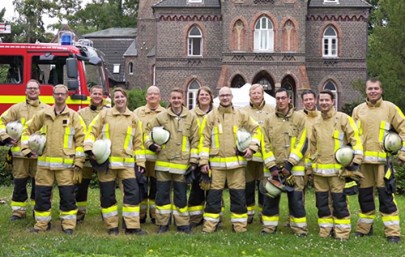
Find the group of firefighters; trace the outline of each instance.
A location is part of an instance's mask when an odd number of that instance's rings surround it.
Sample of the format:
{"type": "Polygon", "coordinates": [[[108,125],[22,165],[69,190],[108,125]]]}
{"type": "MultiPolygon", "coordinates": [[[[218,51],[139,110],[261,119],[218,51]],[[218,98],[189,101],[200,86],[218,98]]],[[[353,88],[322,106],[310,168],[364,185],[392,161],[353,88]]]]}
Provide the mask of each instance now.
{"type": "Polygon", "coordinates": [[[34,207],[35,224],[32,232],[51,230],[51,203],[52,189],[56,180],[60,196],[60,217],[63,233],[72,234],[77,224],[83,222],[86,214],[88,189],[93,173],[98,175],[102,218],[109,235],[119,234],[119,211],[115,193],[118,180],[123,195],[122,214],[122,226],[126,234],[142,235],[146,233],[141,227],[149,215],[151,222],[158,226],[158,233],[168,232],[173,219],[178,232],[191,233],[193,227],[202,225],[202,232],[209,233],[215,232],[221,224],[224,205],[223,190],[227,187],[230,197],[230,216],[233,232],[245,232],[258,211],[263,235],[276,233],[279,226],[281,192],[286,192],[288,199],[288,226],[296,236],[305,237],[308,232],[305,204],[305,190],[308,183],[313,183],[318,211],[319,236],[347,240],[351,232],[351,223],[345,188],[350,184],[358,184],[358,197],[360,210],[355,237],[371,236],[376,215],[374,196],[378,195],[380,212],[387,241],[395,243],[400,242],[400,222],[395,196],[395,172],[392,166],[393,156],[397,154],[399,163],[405,162],[405,117],[399,108],[392,103],[382,99],[383,89],[380,80],[370,79],[366,82],[366,101],[355,108],[351,117],[335,109],[335,94],[327,89],[317,94],[311,90],[302,91],[301,97],[304,109],[297,111],[291,102],[290,92],[282,87],[275,91],[276,105],[275,109],[264,101],[264,89],[259,83],[250,87],[250,105],[240,109],[233,108],[231,88],[223,87],[219,90],[219,107],[213,107],[213,94],[209,87],[201,87],[197,92],[195,109],[189,110],[185,107],[183,89],[174,88],[170,91],[168,108],[162,108],[159,88],[151,85],[146,92],[146,105],[131,111],[127,108],[128,94],[121,87],[112,91],[113,107],[109,108],[103,99],[103,87],[92,86],[89,106],[76,112],[67,106],[68,90],[65,85],[55,85],[53,93],[55,104],[49,107],[39,101],[40,83],[31,79],[26,86],[26,101],[12,106],[0,117],[0,139],[2,144],[10,146],[14,187],[11,204],[12,211],[11,222],[23,219],[27,214],[28,201],[27,182],[32,180],[31,203],[34,207]],[[386,137],[395,133],[393,144],[400,144],[399,148],[392,150],[386,143],[386,137]],[[188,184],[192,184],[187,195],[188,184]]]}

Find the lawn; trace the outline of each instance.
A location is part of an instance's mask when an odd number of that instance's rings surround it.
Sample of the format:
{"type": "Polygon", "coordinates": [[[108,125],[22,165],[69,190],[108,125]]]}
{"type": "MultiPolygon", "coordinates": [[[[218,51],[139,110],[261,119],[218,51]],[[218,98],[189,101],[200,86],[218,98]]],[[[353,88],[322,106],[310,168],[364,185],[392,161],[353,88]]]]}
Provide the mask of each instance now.
{"type": "MultiPolygon", "coordinates": [[[[374,227],[374,237],[356,238],[352,235],[349,241],[341,242],[331,238],[323,239],[319,238],[318,233],[315,202],[313,191],[308,191],[306,200],[309,235],[304,238],[294,236],[287,227],[281,226],[277,234],[264,236],[260,234],[261,226],[256,216],[253,224],[249,225],[248,232],[241,234],[232,233],[228,210],[225,214],[225,220],[223,226],[216,234],[201,234],[201,227],[195,228],[192,235],[177,234],[173,225],[169,233],[161,235],[156,234],[157,227],[148,221],[142,226],[149,234],[145,236],[128,236],[122,232],[117,236],[108,236],[100,217],[98,189],[90,190],[90,201],[89,212],[84,223],[79,225],[73,236],[63,235],[58,218],[58,192],[54,190],[52,231],[36,234],[29,233],[29,229],[33,227],[34,221],[31,215],[25,220],[12,223],[8,220],[11,214],[10,203],[11,187],[0,187],[0,198],[6,198],[6,204],[0,205],[0,256],[165,256],[232,256],[236,257],[243,256],[328,256],[405,256],[403,244],[388,244],[383,235],[383,229],[380,217],[379,216],[374,227]]],[[[353,229],[356,223],[358,206],[356,196],[350,196],[350,203],[353,229]]],[[[281,224],[285,224],[287,215],[286,204],[286,195],[283,195],[281,217],[281,224]]],[[[405,197],[396,197],[401,210],[405,210],[405,197]]],[[[226,193],[226,204],[229,208],[229,195],[226,193]]],[[[404,215],[401,215],[401,220],[405,219],[404,215]]],[[[117,197],[121,193],[117,191],[117,197]]]]}

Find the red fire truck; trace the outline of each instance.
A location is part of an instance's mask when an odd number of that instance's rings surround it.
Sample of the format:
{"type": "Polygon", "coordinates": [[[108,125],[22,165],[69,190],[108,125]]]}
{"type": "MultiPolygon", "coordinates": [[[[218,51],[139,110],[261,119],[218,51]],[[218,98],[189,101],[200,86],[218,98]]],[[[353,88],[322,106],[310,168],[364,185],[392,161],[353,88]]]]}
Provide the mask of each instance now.
{"type": "Polygon", "coordinates": [[[9,108],[13,104],[25,101],[25,88],[26,84],[29,79],[36,79],[41,83],[40,90],[40,100],[45,103],[49,104],[53,104],[53,86],[59,84],[63,84],[67,86],[69,90],[69,96],[67,103],[70,108],[77,110],[90,104],[89,91],[90,87],[97,84],[103,86],[105,97],[109,99],[109,87],[107,75],[102,57],[89,40],[80,40],[77,42],[73,42],[74,36],[70,31],[66,33],[61,34],[57,43],[19,44],[21,43],[0,43],[0,114],[9,108]]]}

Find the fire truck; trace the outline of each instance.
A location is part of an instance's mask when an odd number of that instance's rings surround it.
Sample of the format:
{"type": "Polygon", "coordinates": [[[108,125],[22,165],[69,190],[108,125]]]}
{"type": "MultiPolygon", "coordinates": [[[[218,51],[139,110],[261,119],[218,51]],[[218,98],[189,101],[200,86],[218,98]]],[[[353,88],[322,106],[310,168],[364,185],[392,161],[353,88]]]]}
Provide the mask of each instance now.
{"type": "Polygon", "coordinates": [[[90,101],[89,94],[89,89],[94,85],[101,85],[104,89],[105,98],[109,101],[109,87],[107,74],[102,56],[92,45],[91,40],[82,40],[74,41],[75,35],[70,32],[61,32],[58,37],[58,43],[38,43],[34,44],[22,43],[0,43],[0,114],[7,110],[11,105],[25,101],[25,86],[29,79],[37,79],[40,83],[40,100],[45,103],[52,105],[54,103],[53,94],[53,87],[58,84],[63,84],[67,86],[69,90],[69,96],[66,102],[71,109],[78,110],[89,105],[90,101]]]}

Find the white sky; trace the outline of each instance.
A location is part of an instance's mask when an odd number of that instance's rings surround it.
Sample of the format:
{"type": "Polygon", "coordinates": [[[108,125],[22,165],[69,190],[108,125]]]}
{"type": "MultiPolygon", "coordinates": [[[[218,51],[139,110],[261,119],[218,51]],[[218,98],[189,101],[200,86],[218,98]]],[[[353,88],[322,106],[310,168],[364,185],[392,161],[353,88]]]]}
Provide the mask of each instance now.
{"type": "MultiPolygon", "coordinates": [[[[15,16],[16,18],[18,14],[14,12],[13,0],[0,0],[0,10],[2,10],[5,6],[6,10],[5,15],[4,17],[6,21],[11,21],[15,16]]],[[[48,16],[46,14],[43,18],[43,20],[45,24],[45,28],[46,30],[52,32],[46,28],[48,25],[53,23],[56,22],[56,19],[52,19],[48,16]]],[[[90,0],[82,0],[82,6],[84,6],[88,3],[92,1],[90,0]]]]}

